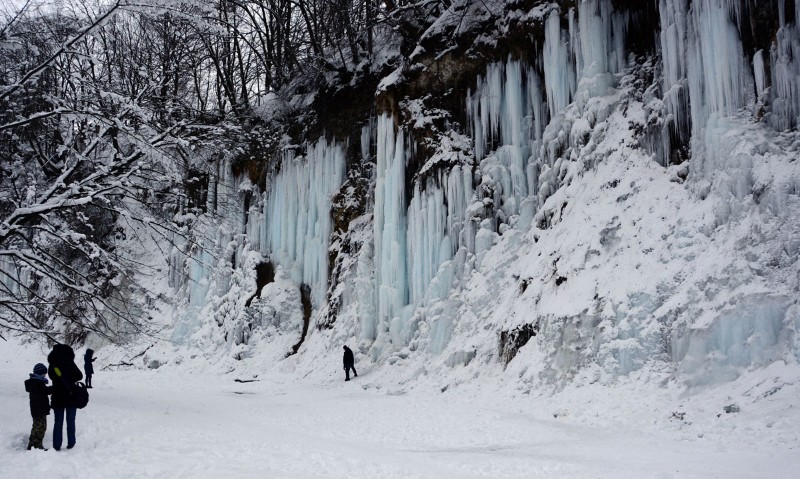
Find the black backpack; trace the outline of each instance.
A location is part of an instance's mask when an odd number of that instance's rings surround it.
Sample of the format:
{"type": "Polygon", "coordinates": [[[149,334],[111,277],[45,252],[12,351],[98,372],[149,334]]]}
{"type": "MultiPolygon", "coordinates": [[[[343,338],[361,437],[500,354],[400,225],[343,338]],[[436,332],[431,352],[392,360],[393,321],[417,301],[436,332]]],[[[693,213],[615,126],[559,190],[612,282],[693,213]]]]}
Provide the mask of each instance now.
{"type": "Polygon", "coordinates": [[[70,399],[73,406],[80,409],[84,408],[88,403],[89,399],[89,395],[88,390],[86,386],[83,382],[77,382],[71,390],[70,395],[70,399]]]}

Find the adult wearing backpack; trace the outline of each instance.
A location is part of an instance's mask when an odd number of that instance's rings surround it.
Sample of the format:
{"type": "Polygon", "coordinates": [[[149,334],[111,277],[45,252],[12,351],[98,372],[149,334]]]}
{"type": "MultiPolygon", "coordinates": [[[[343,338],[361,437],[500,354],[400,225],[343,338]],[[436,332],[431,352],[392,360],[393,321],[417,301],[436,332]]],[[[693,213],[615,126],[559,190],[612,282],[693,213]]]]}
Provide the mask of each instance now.
{"type": "Polygon", "coordinates": [[[54,414],[53,449],[60,450],[62,444],[63,422],[66,413],[67,431],[67,449],[74,448],[76,442],[75,431],[75,418],[77,409],[72,397],[72,393],[75,388],[75,383],[83,379],[83,375],[74,361],[74,352],[70,346],[63,344],[56,344],[48,356],[48,375],[52,382],[53,389],[51,403],[54,414]]]}

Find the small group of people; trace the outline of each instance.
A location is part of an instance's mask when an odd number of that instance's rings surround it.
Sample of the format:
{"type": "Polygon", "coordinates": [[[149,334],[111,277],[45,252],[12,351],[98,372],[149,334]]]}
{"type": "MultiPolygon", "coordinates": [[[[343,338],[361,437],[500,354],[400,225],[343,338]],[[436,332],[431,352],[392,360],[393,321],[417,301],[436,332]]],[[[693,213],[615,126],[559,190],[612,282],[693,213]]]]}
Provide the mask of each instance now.
{"type": "MultiPolygon", "coordinates": [[[[47,359],[49,367],[37,362],[25,383],[25,390],[29,393],[30,409],[33,422],[27,449],[44,449],[43,442],[47,427],[47,417],[52,409],[54,413],[53,448],[57,451],[61,449],[63,438],[63,423],[66,416],[67,430],[67,449],[71,449],[76,445],[75,422],[77,408],[72,399],[75,384],[84,377],[74,360],[75,356],[73,349],[66,344],[55,344],[47,359]],[[51,380],[53,385],[47,385],[51,380]]],[[[93,349],[87,349],[84,358],[84,370],[86,374],[86,387],[91,388],[91,379],[94,372],[92,363],[96,360],[93,349]]]]}
{"type": "MultiPolygon", "coordinates": [[[[72,449],[76,443],[76,432],[75,423],[77,408],[72,401],[72,392],[77,382],[81,381],[84,377],[74,360],[75,356],[73,349],[66,344],[55,344],[47,359],[49,367],[37,362],[25,383],[25,389],[29,394],[30,410],[33,421],[27,449],[44,449],[43,442],[47,427],[47,417],[52,409],[54,413],[53,448],[57,451],[61,449],[63,441],[63,424],[66,416],[67,432],[67,449],[72,449]],[[51,380],[53,385],[48,385],[51,380]]],[[[346,376],[344,381],[350,381],[350,370],[356,378],[358,375],[354,366],[355,361],[353,351],[344,344],[343,364],[346,376]]],[[[92,349],[87,349],[84,356],[84,369],[87,388],[92,388],[93,363],[96,359],[92,349]]]]}

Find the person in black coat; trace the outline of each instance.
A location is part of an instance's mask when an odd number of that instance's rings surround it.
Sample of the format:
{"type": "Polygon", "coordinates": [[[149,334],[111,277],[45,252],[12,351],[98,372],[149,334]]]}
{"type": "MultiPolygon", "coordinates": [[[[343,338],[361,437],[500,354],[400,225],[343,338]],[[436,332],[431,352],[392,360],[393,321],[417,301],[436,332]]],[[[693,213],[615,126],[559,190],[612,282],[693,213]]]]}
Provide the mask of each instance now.
{"type": "Polygon", "coordinates": [[[92,376],[94,372],[92,363],[97,359],[93,357],[94,351],[91,349],[87,349],[84,356],[84,370],[86,378],[86,388],[92,388],[91,381],[92,376]]]}
{"type": "Polygon", "coordinates": [[[346,375],[345,382],[350,380],[349,374],[349,370],[352,369],[355,378],[358,376],[356,371],[354,367],[354,356],[352,350],[348,346],[344,345],[343,347],[344,349],[343,360],[344,368],[346,375]]]}
{"type": "Polygon", "coordinates": [[[56,344],[48,357],[49,366],[48,374],[53,383],[52,402],[52,407],[54,414],[53,446],[55,450],[60,450],[62,443],[63,425],[65,413],[67,422],[67,448],[71,449],[76,444],[75,431],[75,418],[77,409],[72,401],[71,395],[76,383],[83,379],[83,375],[74,361],[74,352],[70,346],[63,344],[56,344]]]}
{"type": "Polygon", "coordinates": [[[46,433],[47,423],[47,416],[50,412],[50,403],[48,397],[52,392],[52,387],[48,385],[47,372],[47,368],[44,364],[38,363],[33,367],[33,373],[29,374],[29,379],[24,382],[26,390],[29,394],[30,410],[33,422],[28,444],[27,449],[44,449],[42,442],[46,433]]]}

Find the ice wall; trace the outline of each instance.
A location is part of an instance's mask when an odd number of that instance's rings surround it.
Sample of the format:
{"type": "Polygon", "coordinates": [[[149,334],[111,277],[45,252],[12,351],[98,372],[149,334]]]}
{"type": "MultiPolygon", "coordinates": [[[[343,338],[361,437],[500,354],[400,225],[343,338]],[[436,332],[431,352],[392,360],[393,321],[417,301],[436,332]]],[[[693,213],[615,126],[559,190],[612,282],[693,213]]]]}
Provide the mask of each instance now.
{"type": "Polygon", "coordinates": [[[687,378],[690,385],[699,386],[733,380],[745,369],[766,365],[783,357],[789,334],[785,321],[789,304],[786,298],[759,294],[743,298],[734,306],[720,313],[708,328],[692,328],[672,336],[671,349],[673,360],[679,364],[679,371],[687,378]]]}
{"type": "MultiPolygon", "coordinates": [[[[488,65],[466,97],[468,127],[478,165],[474,176],[476,196],[467,199],[465,210],[440,207],[451,202],[440,186],[449,180],[443,175],[414,186],[404,220],[408,234],[396,242],[406,241],[406,280],[397,282],[408,289],[408,303],[395,303],[391,319],[394,343],[406,344],[420,320],[428,322],[432,351],[443,351],[454,326],[436,315],[436,308],[427,302],[435,285],[437,298],[447,299],[447,290],[459,282],[438,281],[437,269],[450,267],[460,249],[479,260],[507,226],[526,228],[551,194],[564,185],[563,178],[573,162],[586,157],[607,135],[604,124],[621,97],[617,88],[627,65],[626,37],[631,15],[613,8],[611,2],[585,0],[567,12],[552,11],[544,20],[544,42],[541,52],[488,65]],[[456,243],[446,227],[454,217],[476,227],[456,243]]],[[[782,48],[783,67],[760,52],[748,60],[741,40],[742,3],[718,0],[699,2],[661,0],[659,4],[662,26],[660,37],[663,60],[663,101],[666,119],[659,162],[666,166],[671,149],[692,143],[691,187],[703,192],[711,185],[716,226],[755,212],[749,198],[756,183],[758,143],[736,142],[730,134],[743,127],[742,120],[748,121],[759,95],[771,95],[772,101],[792,97],[794,77],[782,72],[794,66],[792,24],[783,22],[772,51],[782,48]],[[784,89],[769,86],[777,80],[768,78],[767,72],[785,79],[784,89]]],[[[739,320],[741,315],[721,313],[712,325],[689,330],[676,329],[671,337],[676,349],[691,350],[673,358],[688,368],[703,362],[700,351],[726,351],[729,356],[708,366],[719,369],[763,362],[757,350],[763,337],[767,348],[780,349],[786,340],[772,338],[766,331],[781,329],[787,310],[770,306],[785,300],[774,296],[742,307],[757,317],[763,313],[766,319],[739,320]]],[[[628,346],[617,350],[615,372],[625,374],[636,369],[663,347],[648,318],[617,313],[614,322],[630,325],[605,339],[628,346]]],[[[662,302],[649,292],[631,296],[650,298],[637,314],[650,315],[662,302]]],[[[785,203],[778,187],[761,200],[785,203]]],[[[771,112],[770,123],[787,116],[782,105],[771,112]]],[[[615,348],[597,345],[598,352],[615,348]]]]}
{"type": "MultiPolygon", "coordinates": [[[[538,155],[545,126],[548,118],[541,78],[531,66],[525,66],[518,60],[509,59],[507,62],[488,64],[485,76],[478,76],[474,93],[471,89],[467,95],[467,113],[477,161],[482,161],[491,156],[491,160],[484,163],[482,170],[492,178],[492,182],[496,185],[494,199],[498,207],[508,216],[519,214],[520,202],[531,193],[536,193],[537,173],[533,155],[538,155]]],[[[560,100],[552,99],[554,109],[560,100]]]]}
{"type": "Polygon", "coordinates": [[[295,156],[294,150],[287,150],[281,164],[280,172],[268,181],[268,187],[263,204],[263,215],[255,214],[250,221],[250,240],[264,256],[276,264],[291,272],[290,276],[294,281],[311,285],[314,306],[319,307],[324,303],[328,277],[328,247],[332,228],[331,199],[341,186],[345,177],[345,158],[343,146],[335,141],[330,143],[324,138],[309,146],[304,156],[295,156]]]}
{"type": "Polygon", "coordinates": [[[751,18],[743,18],[745,7],[757,9],[757,5],[741,0],[712,0],[704,1],[674,0],[659,0],[661,22],[660,42],[662,53],[664,100],[668,123],[674,137],[685,143],[690,130],[694,140],[692,146],[696,150],[693,162],[696,171],[704,171],[706,175],[718,168],[717,159],[703,153],[707,140],[704,136],[706,124],[715,124],[719,118],[733,116],[746,109],[755,115],[764,115],[764,111],[754,112],[755,102],[761,98],[771,105],[766,120],[778,130],[787,130],[798,125],[800,117],[800,63],[798,57],[800,46],[797,18],[786,18],[786,12],[797,12],[800,5],[796,0],[782,0],[775,2],[780,16],[779,27],[771,44],[768,65],[765,51],[757,50],[750,59],[744,53],[741,34],[742,22],[751,22],[751,18]],[[789,2],[794,2],[794,8],[787,8],[789,2]]]}
{"type": "MultiPolygon", "coordinates": [[[[547,18],[543,52],[532,52],[529,57],[488,64],[465,100],[476,164],[459,163],[407,183],[414,173],[405,171],[413,149],[413,137],[388,114],[378,117],[375,128],[376,160],[372,256],[359,259],[359,275],[349,287],[358,288],[362,293],[343,294],[345,298],[368,298],[374,290],[375,315],[361,319],[361,337],[396,350],[410,344],[421,321],[432,320],[430,343],[432,351],[443,351],[453,327],[452,319],[440,314],[435,320],[425,311],[447,299],[454,287],[468,279],[469,271],[492,246],[499,231],[512,225],[529,226],[541,202],[557,187],[562,152],[581,139],[570,135],[573,120],[563,114],[576,97],[583,109],[594,96],[607,94],[616,82],[614,76],[625,64],[624,43],[626,17],[612,9],[608,2],[590,0],[565,13],[569,22],[563,31],[558,11],[547,18]]],[[[215,238],[188,248],[189,302],[200,308],[209,295],[222,296],[231,283],[230,273],[212,274],[209,265],[242,267],[246,251],[256,251],[290,273],[293,281],[311,285],[315,309],[323,305],[328,285],[328,244],[330,233],[330,196],[341,187],[345,171],[343,146],[320,139],[302,157],[287,149],[278,173],[267,181],[267,192],[261,195],[245,180],[230,181],[228,166],[210,188],[209,211],[227,217],[225,227],[217,227],[215,238]]],[[[369,154],[369,131],[364,129],[362,141],[362,157],[369,154]]]]}
{"type": "Polygon", "coordinates": [[[373,322],[367,321],[361,332],[365,339],[376,340],[375,349],[396,350],[409,344],[416,331],[412,317],[416,308],[447,297],[454,280],[452,268],[441,267],[449,262],[460,248],[469,248],[474,242],[475,230],[468,218],[467,205],[473,194],[473,171],[469,165],[457,166],[426,180],[424,184],[415,181],[411,198],[406,201],[405,185],[406,177],[406,162],[410,154],[407,136],[404,130],[396,127],[391,116],[384,114],[379,117],[377,125],[377,171],[375,197],[374,244],[374,261],[377,298],[377,314],[373,322]]]}
{"type": "MultiPolygon", "coordinates": [[[[436,314],[434,304],[447,298],[454,287],[466,281],[471,265],[479,264],[497,234],[512,225],[527,227],[547,194],[541,195],[541,181],[547,182],[546,193],[558,187],[558,168],[553,168],[565,149],[583,141],[582,137],[570,137],[572,119],[565,119],[565,111],[576,96],[583,111],[594,97],[608,95],[618,83],[615,76],[625,65],[624,39],[628,16],[612,9],[609,3],[593,0],[580,3],[577,11],[570,11],[567,30],[562,29],[558,11],[547,17],[541,71],[536,67],[538,52],[531,52],[531,57],[489,64],[467,93],[466,106],[469,132],[478,166],[459,164],[436,175],[414,180],[410,198],[405,198],[406,167],[413,140],[385,114],[379,118],[377,130],[377,171],[375,205],[375,263],[378,298],[378,315],[375,326],[365,328],[375,340],[385,333],[394,348],[409,345],[421,320],[429,322],[430,350],[436,352],[443,350],[453,329],[453,315],[436,314]],[[556,171],[555,178],[539,174],[544,170],[556,171]],[[461,272],[461,277],[453,277],[455,271],[461,272]]],[[[602,122],[601,114],[593,118],[602,122]]]]}
{"type": "Polygon", "coordinates": [[[176,341],[187,341],[199,333],[206,341],[208,335],[198,322],[198,317],[213,318],[230,347],[242,342],[242,325],[247,318],[246,306],[256,291],[255,266],[265,260],[286,271],[285,275],[299,285],[305,283],[311,287],[312,302],[317,309],[324,304],[328,278],[328,251],[332,226],[331,211],[331,198],[344,181],[345,169],[344,147],[323,138],[306,146],[304,154],[297,155],[294,149],[286,149],[279,171],[268,182],[269,188],[263,193],[246,178],[235,177],[229,162],[223,161],[210,177],[207,213],[192,224],[193,234],[186,240],[178,238],[170,256],[170,285],[183,291],[187,302],[178,318],[173,336],[176,341]]]}

